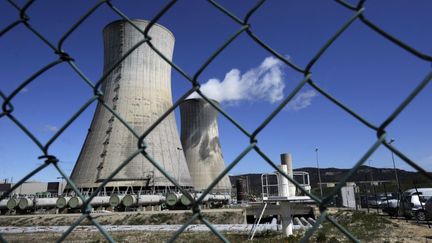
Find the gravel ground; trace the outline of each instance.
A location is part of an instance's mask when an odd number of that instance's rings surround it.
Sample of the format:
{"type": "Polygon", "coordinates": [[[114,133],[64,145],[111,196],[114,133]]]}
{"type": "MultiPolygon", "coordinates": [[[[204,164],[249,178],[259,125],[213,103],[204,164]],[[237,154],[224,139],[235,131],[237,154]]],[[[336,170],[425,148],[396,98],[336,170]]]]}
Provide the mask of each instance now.
{"type": "MultiPolygon", "coordinates": [[[[398,219],[392,218],[386,215],[379,215],[375,213],[371,213],[347,211],[340,211],[331,215],[336,221],[342,225],[362,242],[407,242],[409,243],[432,242],[432,229],[427,226],[426,222],[418,223],[412,220],[408,221],[402,218],[398,219]]],[[[315,233],[313,237],[313,241],[320,242],[352,242],[329,222],[325,222],[322,228],[315,233]]]]}
{"type": "MultiPolygon", "coordinates": [[[[149,211],[127,212],[120,212],[92,213],[92,215],[101,225],[148,225],[171,224],[182,224],[190,219],[192,215],[191,210],[177,210],[175,211],[149,211]]],[[[82,214],[32,214],[30,215],[0,215],[0,226],[65,226],[70,225],[78,219],[82,214]]],[[[246,214],[245,210],[239,209],[214,209],[210,210],[202,210],[203,216],[210,222],[214,224],[242,224],[246,223],[246,214]]],[[[91,222],[84,220],[81,225],[91,225],[91,222]]],[[[197,224],[200,222],[193,222],[197,224]]]]}
{"type": "MultiPolygon", "coordinates": [[[[337,221],[344,226],[351,232],[362,242],[402,242],[415,243],[432,242],[432,230],[425,222],[421,223],[412,220],[408,221],[401,219],[393,219],[387,216],[379,215],[374,213],[368,214],[364,212],[338,211],[331,215],[337,221]]],[[[151,225],[147,226],[137,225],[126,225],[120,226],[116,225],[114,226],[107,226],[111,236],[118,242],[161,242],[165,241],[171,237],[174,230],[178,229],[181,225],[151,225]]],[[[10,242],[55,242],[61,235],[68,226],[61,226],[34,227],[0,227],[0,231],[6,240],[10,242]]],[[[305,232],[301,230],[294,231],[296,235],[289,238],[283,236],[277,231],[271,228],[277,225],[267,225],[267,229],[263,228],[259,229],[254,241],[259,242],[298,242],[305,232]]],[[[348,238],[341,233],[332,225],[326,221],[311,238],[309,242],[327,242],[331,243],[344,242],[351,242],[348,238]]],[[[178,242],[219,242],[218,238],[211,233],[204,225],[192,225],[186,232],[180,235],[178,242]]],[[[80,226],[66,238],[66,242],[106,242],[105,238],[93,227],[87,226],[80,226]]],[[[223,235],[232,242],[247,242],[247,233],[250,229],[251,225],[231,225],[217,225],[218,230],[223,232],[223,235]]]]}

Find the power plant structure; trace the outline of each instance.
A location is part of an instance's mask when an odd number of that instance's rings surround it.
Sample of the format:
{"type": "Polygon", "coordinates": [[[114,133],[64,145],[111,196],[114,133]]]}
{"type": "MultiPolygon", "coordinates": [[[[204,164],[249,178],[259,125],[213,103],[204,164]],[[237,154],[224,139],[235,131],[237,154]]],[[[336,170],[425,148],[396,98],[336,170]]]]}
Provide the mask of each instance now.
{"type": "MultiPolygon", "coordinates": [[[[223,176],[207,195],[202,194],[216,180],[225,168],[221,145],[219,140],[218,111],[204,99],[187,99],[180,103],[181,133],[179,137],[174,111],[164,118],[144,139],[147,154],[162,167],[164,171],[177,181],[183,190],[176,188],[147,158],[140,154],[131,158],[138,150],[138,139],[106,106],[118,114],[139,136],[147,131],[173,105],[171,90],[171,66],[144,42],[144,35],[128,22],[122,20],[109,23],[103,30],[104,50],[104,73],[110,72],[101,85],[103,96],[98,104],[86,138],[70,177],[84,197],[77,196],[69,184],[61,194],[62,189],[49,193],[33,193],[23,190],[0,201],[0,214],[60,213],[83,212],[86,200],[92,196],[90,203],[91,209],[99,212],[112,211],[159,211],[165,209],[189,209],[192,205],[190,198],[182,193],[186,189],[194,199],[202,198],[200,208],[221,208],[231,204],[231,183],[228,175],[223,176]],[[92,193],[119,167],[130,158],[129,162],[93,197],[92,193]],[[120,64],[111,71],[116,62],[120,64]]],[[[249,182],[242,178],[237,181],[237,205],[227,210],[215,210],[223,216],[230,211],[242,209],[240,214],[246,224],[249,216],[254,218],[249,240],[253,238],[263,216],[272,218],[277,215],[282,226],[282,231],[287,235],[291,235],[294,228],[294,215],[310,215],[312,200],[307,196],[296,195],[296,187],[286,178],[277,172],[272,174],[261,174],[262,200],[258,201],[248,198],[249,182]],[[269,184],[269,179],[263,180],[269,176],[276,177],[275,184],[269,184]],[[269,188],[273,188],[277,195],[269,194],[269,188]]],[[[149,31],[152,45],[170,61],[173,55],[174,35],[163,26],[156,24],[149,31]]],[[[290,154],[282,154],[279,169],[292,178],[297,175],[292,168],[292,159],[290,154]]],[[[141,20],[132,20],[134,25],[143,30],[149,25],[149,21],[141,20]]],[[[309,186],[309,180],[303,187],[309,186]]]]}
{"type": "MultiPolygon", "coordinates": [[[[102,84],[103,102],[122,117],[137,134],[142,134],[149,128],[173,105],[171,90],[171,66],[144,42],[123,60],[123,56],[132,48],[144,40],[144,35],[128,22],[121,20],[109,24],[103,29],[104,49],[104,73],[108,72],[115,64],[121,60],[120,64],[108,75],[102,84]]],[[[155,161],[185,189],[196,198],[225,167],[220,146],[217,123],[217,112],[204,101],[196,100],[185,101],[181,106],[182,120],[182,143],[180,139],[174,113],[170,114],[147,135],[144,140],[147,146],[146,152],[155,161]]],[[[138,140],[121,121],[99,102],[80,154],[71,175],[71,179],[84,195],[89,195],[126,160],[137,151],[138,140]]],[[[170,208],[182,208],[190,206],[190,201],[159,171],[143,155],[137,155],[125,167],[108,182],[99,195],[92,200],[92,206],[109,205],[114,208],[149,206],[166,204],[170,208]]],[[[173,54],[174,40],[173,34],[163,26],[156,24],[150,29],[151,42],[160,53],[171,60],[173,54]]],[[[229,202],[231,187],[228,177],[224,177],[204,202],[218,207],[229,202]]],[[[58,208],[80,209],[83,202],[69,187],[66,195],[60,196],[57,203],[58,208]]],[[[134,25],[144,30],[150,22],[143,20],[133,20],[134,25]]]]}
{"type": "MultiPolygon", "coordinates": [[[[171,66],[144,41],[144,35],[135,26],[144,31],[150,22],[143,20],[132,20],[133,25],[123,19],[109,24],[103,29],[104,51],[104,73],[109,73],[101,85],[103,103],[99,102],[82,148],[70,177],[84,198],[78,197],[68,184],[62,193],[63,186],[52,193],[34,193],[22,190],[0,201],[0,214],[58,213],[83,212],[86,200],[91,197],[90,210],[103,211],[157,211],[165,209],[187,209],[192,207],[190,198],[180,192],[186,190],[196,199],[202,197],[199,207],[206,208],[226,207],[231,201],[231,183],[228,175],[223,176],[208,194],[203,195],[204,191],[216,180],[225,168],[221,145],[219,140],[218,111],[204,99],[187,99],[180,103],[181,133],[179,137],[174,111],[153,128],[144,139],[147,154],[162,167],[164,171],[177,181],[183,190],[179,190],[145,157],[140,154],[131,158],[138,150],[138,139],[129,129],[140,135],[147,131],[161,116],[173,106],[171,90],[171,66]],[[95,195],[91,194],[106,180],[127,160],[130,161],[95,195]],[[128,127],[113,114],[110,109],[119,115],[130,127],[128,127]]],[[[249,184],[243,179],[237,181],[237,205],[227,210],[214,210],[224,217],[230,211],[242,209],[241,216],[247,224],[247,217],[254,217],[254,224],[249,231],[252,239],[263,216],[267,217],[279,216],[283,232],[288,235],[292,233],[294,227],[292,215],[310,215],[311,207],[306,203],[312,203],[308,196],[296,196],[296,187],[279,173],[274,173],[277,183],[272,185],[262,182],[262,200],[253,202],[248,197],[249,184]],[[264,190],[269,187],[274,187],[279,195],[273,196],[264,190]]],[[[174,35],[162,25],[154,24],[149,32],[152,44],[162,55],[171,60],[173,55],[174,35]]],[[[281,154],[280,170],[292,177],[296,176],[292,169],[291,154],[281,154]]],[[[52,189],[48,185],[46,190],[52,189]]]]}
{"type": "MultiPolygon", "coordinates": [[[[116,112],[139,134],[143,133],[166,111],[172,106],[171,83],[171,66],[145,43],[136,49],[116,67],[114,71],[106,78],[102,85],[103,101],[116,112]]],[[[72,181],[83,191],[90,191],[98,186],[124,161],[137,150],[138,141],[122,122],[103,106],[99,103],[84,144],[71,176],[72,181]]],[[[192,182],[178,134],[174,113],[170,113],[145,139],[148,154],[161,165],[164,170],[179,182],[182,187],[192,188],[192,182]]],[[[119,192],[130,190],[151,189],[156,191],[174,187],[144,156],[138,155],[127,164],[106,186],[108,190],[112,189],[119,192]]],[[[136,44],[144,39],[144,35],[123,19],[109,24],[103,29],[104,49],[104,72],[106,72],[117,62],[136,44]]],[[[174,40],[173,34],[163,26],[156,24],[150,29],[149,35],[152,39],[152,44],[166,57],[171,59],[173,54],[174,40]]],[[[143,31],[150,22],[143,20],[133,20],[134,24],[143,31]]]]}
{"type": "MultiPolygon", "coordinates": [[[[218,111],[210,104],[206,100],[199,99],[188,99],[180,104],[181,124],[181,140],[194,187],[196,191],[204,191],[213,181],[225,168],[219,137],[218,123],[217,121],[218,111]]],[[[215,187],[212,191],[231,194],[231,182],[226,174],[215,187]]]]}

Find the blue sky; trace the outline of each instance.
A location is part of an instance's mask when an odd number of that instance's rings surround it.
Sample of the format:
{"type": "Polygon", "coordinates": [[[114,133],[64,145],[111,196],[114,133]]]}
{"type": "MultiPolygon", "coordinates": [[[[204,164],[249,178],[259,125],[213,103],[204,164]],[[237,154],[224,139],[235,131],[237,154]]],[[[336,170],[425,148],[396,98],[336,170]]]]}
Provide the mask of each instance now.
{"type": "MultiPolygon", "coordinates": [[[[431,64],[417,58],[386,40],[357,20],[349,28],[326,52],[311,70],[315,82],[375,125],[379,125],[427,74],[431,69],[431,64]]],[[[315,166],[315,148],[319,148],[320,167],[350,168],[376,140],[376,134],[319,94],[315,95],[309,86],[302,89],[301,109],[286,108],[258,135],[258,144],[275,162],[279,162],[279,153],[292,152],[295,167],[315,166]]],[[[326,41],[352,16],[352,12],[333,1],[279,1],[267,1],[250,20],[252,31],[273,48],[303,68],[326,41]]],[[[92,90],[64,63],[49,70],[29,85],[13,99],[14,115],[44,143],[91,97],[92,90]]],[[[180,1],[158,22],[174,32],[176,40],[173,61],[191,76],[213,52],[241,27],[205,1],[180,1]]],[[[432,53],[431,13],[432,1],[367,1],[365,15],[383,29],[424,53],[432,53]]],[[[0,38],[0,90],[8,95],[24,80],[39,69],[57,59],[57,55],[21,24],[0,38]]],[[[428,170],[432,170],[432,114],[429,107],[432,102],[432,88],[430,84],[387,129],[389,138],[394,138],[396,147],[428,170]]],[[[72,56],[82,71],[95,83],[102,73],[103,56],[102,31],[104,26],[119,17],[106,6],[101,6],[64,42],[64,50],[72,56]]],[[[13,178],[17,180],[41,163],[37,158],[42,153],[9,119],[0,118],[0,178],[13,178]]],[[[32,26],[54,43],[93,5],[95,1],[61,1],[47,0],[35,2],[27,11],[32,26]]],[[[198,80],[203,84],[210,79],[224,80],[226,74],[235,69],[242,74],[255,69],[271,55],[243,33],[209,65],[198,80]]],[[[61,160],[60,166],[70,173],[77,158],[93,115],[95,105],[91,105],[51,147],[50,152],[61,160]]],[[[266,97],[221,103],[223,108],[251,133],[282,100],[271,102],[266,97]]],[[[248,139],[225,118],[220,117],[219,126],[221,143],[226,163],[231,162],[248,144],[248,139]]],[[[150,19],[165,5],[167,1],[112,1],[114,5],[131,18],[150,19]]],[[[271,168],[252,150],[230,173],[271,172],[271,168]]],[[[303,76],[289,68],[281,65],[282,96],[286,97],[303,76]]],[[[254,1],[218,1],[241,19],[253,5],[254,1]]],[[[18,12],[5,1],[0,3],[0,30],[18,18],[18,12]]],[[[372,167],[392,167],[390,152],[381,146],[370,159],[372,167]]],[[[173,70],[172,79],[174,100],[178,98],[192,86],[173,70]]],[[[36,180],[55,180],[59,176],[51,167],[35,176],[36,180]]],[[[412,169],[396,157],[398,168],[412,169]]]]}

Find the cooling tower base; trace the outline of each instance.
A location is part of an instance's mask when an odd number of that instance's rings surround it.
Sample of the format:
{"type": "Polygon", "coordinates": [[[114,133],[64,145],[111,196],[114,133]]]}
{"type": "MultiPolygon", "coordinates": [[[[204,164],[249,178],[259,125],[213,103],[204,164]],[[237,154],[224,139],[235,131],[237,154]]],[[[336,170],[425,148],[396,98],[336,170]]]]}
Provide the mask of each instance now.
{"type": "MultiPolygon", "coordinates": [[[[101,190],[101,194],[105,195],[120,194],[144,194],[142,195],[151,194],[164,194],[171,191],[179,191],[178,187],[172,186],[153,186],[131,185],[126,186],[124,182],[114,185],[117,183],[110,183],[101,190]]],[[[81,187],[83,188],[78,188],[83,195],[89,195],[96,191],[98,187],[81,187]]],[[[70,188],[66,188],[64,192],[66,194],[72,194],[75,192],[70,188]]],[[[188,191],[193,191],[193,187],[181,187],[188,191]]]]}

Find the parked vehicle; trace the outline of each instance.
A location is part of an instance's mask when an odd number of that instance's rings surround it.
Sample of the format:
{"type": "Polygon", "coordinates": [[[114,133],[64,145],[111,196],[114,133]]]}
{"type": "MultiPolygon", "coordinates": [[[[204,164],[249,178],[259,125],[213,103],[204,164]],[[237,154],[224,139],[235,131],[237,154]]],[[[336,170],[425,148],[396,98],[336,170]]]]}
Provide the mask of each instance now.
{"type": "Polygon", "coordinates": [[[427,216],[430,218],[432,218],[432,197],[431,197],[426,201],[425,206],[425,208],[424,206],[427,216]]]}
{"type": "Polygon", "coordinates": [[[426,220],[428,215],[426,213],[425,208],[425,204],[428,199],[432,196],[432,188],[420,188],[416,189],[411,189],[406,191],[402,194],[400,208],[401,213],[405,218],[410,219],[415,216],[417,220],[426,220]]]}
{"type": "Polygon", "coordinates": [[[390,196],[381,195],[376,197],[376,200],[373,200],[371,203],[371,205],[375,207],[379,207],[381,208],[387,206],[387,204],[392,200],[396,198],[392,196],[390,196]]]}
{"type": "Polygon", "coordinates": [[[385,203],[381,204],[381,208],[384,213],[388,213],[391,216],[398,216],[399,212],[400,200],[394,197],[392,199],[388,199],[388,202],[383,202],[385,203]]]}
{"type": "Polygon", "coordinates": [[[361,207],[364,208],[368,207],[373,208],[380,208],[386,205],[388,203],[386,202],[396,198],[390,194],[386,196],[386,195],[381,193],[376,195],[363,196],[362,195],[360,199],[361,201],[361,207]]]}

